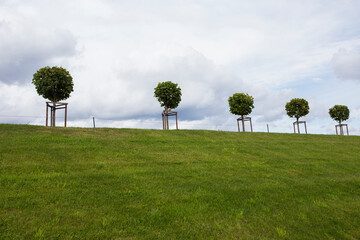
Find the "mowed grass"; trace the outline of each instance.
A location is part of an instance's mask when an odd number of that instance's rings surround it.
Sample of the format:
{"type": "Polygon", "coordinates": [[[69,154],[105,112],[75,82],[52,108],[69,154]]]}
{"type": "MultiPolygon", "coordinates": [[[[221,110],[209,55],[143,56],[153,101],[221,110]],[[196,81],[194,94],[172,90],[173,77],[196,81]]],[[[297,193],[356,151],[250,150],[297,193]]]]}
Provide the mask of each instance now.
{"type": "Polygon", "coordinates": [[[50,128],[31,126],[1,124],[0,129],[0,239],[360,239],[360,137],[255,133],[238,133],[215,131],[186,130],[172,131],[128,129],[106,129],[50,128]]]}

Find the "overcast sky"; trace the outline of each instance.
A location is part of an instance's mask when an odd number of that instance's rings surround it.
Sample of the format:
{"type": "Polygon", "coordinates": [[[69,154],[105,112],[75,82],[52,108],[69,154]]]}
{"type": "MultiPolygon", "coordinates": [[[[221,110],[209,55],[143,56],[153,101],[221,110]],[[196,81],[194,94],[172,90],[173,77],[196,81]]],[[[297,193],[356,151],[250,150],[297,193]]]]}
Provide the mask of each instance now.
{"type": "MultiPolygon", "coordinates": [[[[237,131],[236,116],[230,114],[227,100],[233,93],[244,92],[254,96],[255,107],[251,115],[255,131],[265,131],[268,123],[272,132],[291,132],[293,119],[288,118],[284,109],[285,103],[295,97],[308,99],[311,113],[305,118],[310,133],[334,134],[336,122],[329,117],[328,109],[337,103],[350,107],[349,134],[360,134],[360,0],[281,1],[195,0],[117,0],[51,0],[0,0],[0,123],[19,123],[45,125],[45,100],[39,96],[31,83],[33,73],[45,66],[62,66],[69,70],[74,79],[74,91],[69,99],[69,126],[91,127],[93,115],[99,127],[161,128],[161,106],[153,96],[154,88],[158,82],[171,81],[180,85],[183,95],[178,109],[180,129],[205,129],[237,131]]],[[[63,119],[59,118],[57,124],[61,125],[63,119]]],[[[56,114],[60,117],[64,113],[60,111],[56,114]]]]}

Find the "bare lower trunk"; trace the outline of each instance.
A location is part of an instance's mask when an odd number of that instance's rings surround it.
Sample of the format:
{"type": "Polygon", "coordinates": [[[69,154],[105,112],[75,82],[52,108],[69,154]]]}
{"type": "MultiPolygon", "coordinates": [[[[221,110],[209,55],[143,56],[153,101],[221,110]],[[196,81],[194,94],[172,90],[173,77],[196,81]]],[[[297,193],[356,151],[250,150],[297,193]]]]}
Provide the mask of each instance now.
{"type": "Polygon", "coordinates": [[[343,128],[341,124],[341,120],[339,120],[340,134],[340,135],[344,135],[343,128]]]}
{"type": "Polygon", "coordinates": [[[164,117],[163,122],[164,120],[164,129],[167,130],[169,129],[168,114],[169,109],[168,111],[169,108],[166,106],[165,105],[164,117]]]}
{"type": "Polygon", "coordinates": [[[242,124],[243,132],[245,132],[245,126],[244,119],[244,115],[240,115],[242,116],[242,124]]]}
{"type": "Polygon", "coordinates": [[[166,115],[167,113],[166,118],[167,130],[169,130],[169,126],[168,113],[169,109],[167,107],[166,109],[166,115]]]}
{"type": "Polygon", "coordinates": [[[56,105],[54,100],[53,105],[53,111],[52,122],[52,126],[55,127],[55,124],[56,120],[55,122],[56,114],[56,105]]]}
{"type": "Polygon", "coordinates": [[[300,134],[299,122],[299,118],[297,118],[297,124],[298,134],[300,134]]]}

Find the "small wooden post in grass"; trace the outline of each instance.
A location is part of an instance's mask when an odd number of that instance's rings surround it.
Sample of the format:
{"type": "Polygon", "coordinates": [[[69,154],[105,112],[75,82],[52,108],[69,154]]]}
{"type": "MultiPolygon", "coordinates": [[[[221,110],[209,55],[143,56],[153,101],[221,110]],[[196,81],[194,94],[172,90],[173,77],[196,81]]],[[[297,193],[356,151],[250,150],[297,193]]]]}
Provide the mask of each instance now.
{"type": "Polygon", "coordinates": [[[60,102],[46,102],[46,126],[48,126],[48,110],[50,107],[50,125],[51,127],[55,127],[56,123],[56,110],[63,109],[65,109],[64,123],[64,127],[68,126],[67,125],[67,107],[68,103],[60,102]]]}

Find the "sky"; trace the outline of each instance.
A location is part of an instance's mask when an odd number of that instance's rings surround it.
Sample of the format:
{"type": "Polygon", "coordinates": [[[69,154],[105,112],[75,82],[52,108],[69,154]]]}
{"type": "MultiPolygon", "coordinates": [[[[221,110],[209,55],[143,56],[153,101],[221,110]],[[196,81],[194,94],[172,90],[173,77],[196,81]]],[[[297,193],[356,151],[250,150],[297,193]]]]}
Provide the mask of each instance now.
{"type": "MultiPolygon", "coordinates": [[[[254,109],[250,115],[255,132],[266,132],[268,125],[270,132],[292,133],[292,119],[286,115],[285,104],[293,98],[304,98],[309,102],[310,113],[301,119],[306,121],[309,134],[335,134],[335,121],[331,119],[328,113],[329,108],[337,104],[348,106],[350,110],[349,129],[351,135],[360,135],[360,0],[269,1],[265,0],[246,1],[230,0],[100,0],[0,0],[0,123],[45,125],[45,100],[37,94],[32,82],[33,74],[39,69],[46,66],[60,66],[66,68],[73,77],[74,91],[68,100],[68,127],[93,127],[93,116],[97,127],[138,128],[162,129],[161,118],[162,107],[154,96],[154,89],[159,82],[170,81],[178,83],[182,91],[182,100],[177,109],[180,129],[200,129],[237,131],[236,116],[230,113],[227,99],[235,93],[247,93],[254,97],[254,109]]],[[[57,125],[63,125],[63,112],[58,111],[57,125]]],[[[174,120],[170,118],[170,125],[174,128],[174,120]]]]}

